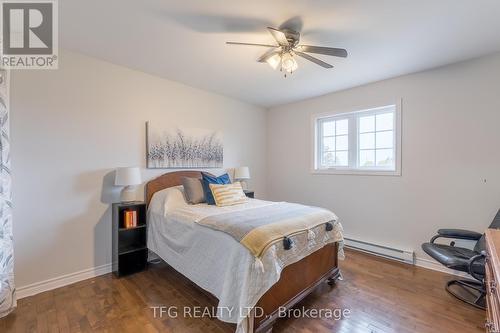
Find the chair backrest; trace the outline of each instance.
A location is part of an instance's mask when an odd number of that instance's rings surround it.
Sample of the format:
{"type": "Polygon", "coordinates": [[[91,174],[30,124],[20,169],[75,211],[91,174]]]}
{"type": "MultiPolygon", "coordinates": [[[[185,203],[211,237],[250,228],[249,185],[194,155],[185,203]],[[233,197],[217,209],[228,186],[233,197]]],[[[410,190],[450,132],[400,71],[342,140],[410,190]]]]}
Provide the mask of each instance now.
{"type": "MultiPolygon", "coordinates": [[[[485,236],[483,233],[483,236],[479,239],[474,248],[474,251],[479,252],[486,250],[485,236]]],[[[491,223],[489,227],[489,228],[494,229],[500,229],[500,208],[499,210],[491,223]]]]}

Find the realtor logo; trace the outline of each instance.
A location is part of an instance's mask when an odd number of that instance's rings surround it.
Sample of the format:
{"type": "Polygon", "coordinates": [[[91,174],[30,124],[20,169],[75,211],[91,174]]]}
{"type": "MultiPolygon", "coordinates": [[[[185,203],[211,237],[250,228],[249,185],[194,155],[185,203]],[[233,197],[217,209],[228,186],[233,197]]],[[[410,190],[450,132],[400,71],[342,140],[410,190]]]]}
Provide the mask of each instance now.
{"type": "Polygon", "coordinates": [[[0,67],[15,69],[57,69],[57,3],[55,0],[35,1],[13,1],[1,0],[1,11],[0,15],[2,22],[0,26],[1,30],[1,56],[0,67]]]}

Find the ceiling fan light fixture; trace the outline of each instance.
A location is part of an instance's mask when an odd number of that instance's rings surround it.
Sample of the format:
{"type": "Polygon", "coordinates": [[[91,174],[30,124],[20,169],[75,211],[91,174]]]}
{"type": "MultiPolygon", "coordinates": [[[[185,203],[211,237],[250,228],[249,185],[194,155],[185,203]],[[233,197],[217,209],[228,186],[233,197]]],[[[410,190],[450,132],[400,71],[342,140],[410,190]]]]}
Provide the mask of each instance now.
{"type": "Polygon", "coordinates": [[[345,58],[349,55],[346,49],[338,48],[310,45],[303,45],[299,44],[300,38],[300,33],[288,28],[283,28],[279,29],[268,27],[268,29],[275,41],[275,44],[262,44],[238,42],[226,42],[226,44],[235,45],[241,45],[265,47],[271,48],[256,60],[260,63],[267,63],[275,70],[279,68],[280,72],[284,72],[285,77],[297,70],[298,66],[295,56],[302,58],[326,69],[330,69],[334,66],[309,54],[310,53],[345,58]]]}
{"type": "Polygon", "coordinates": [[[266,59],[266,62],[275,70],[280,66],[281,62],[281,56],[278,54],[274,54],[274,55],[266,59]]]}
{"type": "Polygon", "coordinates": [[[281,58],[282,64],[282,69],[290,73],[294,72],[298,67],[298,63],[297,62],[294,58],[292,54],[290,52],[286,52],[288,53],[283,54],[281,58]]]}

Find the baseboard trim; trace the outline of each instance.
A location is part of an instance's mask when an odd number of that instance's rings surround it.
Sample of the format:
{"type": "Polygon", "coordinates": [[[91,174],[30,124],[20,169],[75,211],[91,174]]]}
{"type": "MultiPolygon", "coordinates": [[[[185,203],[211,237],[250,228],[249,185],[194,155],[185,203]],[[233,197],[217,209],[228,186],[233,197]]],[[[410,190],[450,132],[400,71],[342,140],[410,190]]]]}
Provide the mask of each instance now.
{"type": "Polygon", "coordinates": [[[446,267],[435,261],[428,259],[423,258],[419,258],[417,257],[415,261],[416,266],[428,269],[445,273],[457,276],[463,278],[472,278],[469,274],[462,272],[446,268],[446,267]]]}
{"type": "Polygon", "coordinates": [[[18,299],[20,299],[38,294],[43,292],[48,291],[68,285],[74,283],[91,278],[106,274],[112,272],[112,264],[110,263],[80,271],[42,281],[36,283],[21,287],[16,289],[16,295],[18,299]]]}

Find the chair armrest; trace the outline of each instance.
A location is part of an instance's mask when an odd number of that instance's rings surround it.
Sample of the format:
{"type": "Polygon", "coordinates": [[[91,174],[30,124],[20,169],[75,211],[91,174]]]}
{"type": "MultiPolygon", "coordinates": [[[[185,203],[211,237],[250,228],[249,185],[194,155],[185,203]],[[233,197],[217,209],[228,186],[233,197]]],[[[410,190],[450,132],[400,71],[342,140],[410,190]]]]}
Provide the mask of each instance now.
{"type": "Polygon", "coordinates": [[[431,239],[431,243],[433,243],[436,239],[441,237],[444,238],[450,238],[468,240],[478,240],[483,236],[480,233],[472,231],[460,229],[440,229],[436,232],[439,233],[431,239]]]}
{"type": "Polygon", "coordinates": [[[439,229],[438,231],[438,235],[449,238],[465,239],[472,240],[479,240],[482,236],[482,234],[477,232],[467,230],[457,229],[439,229]]]}

